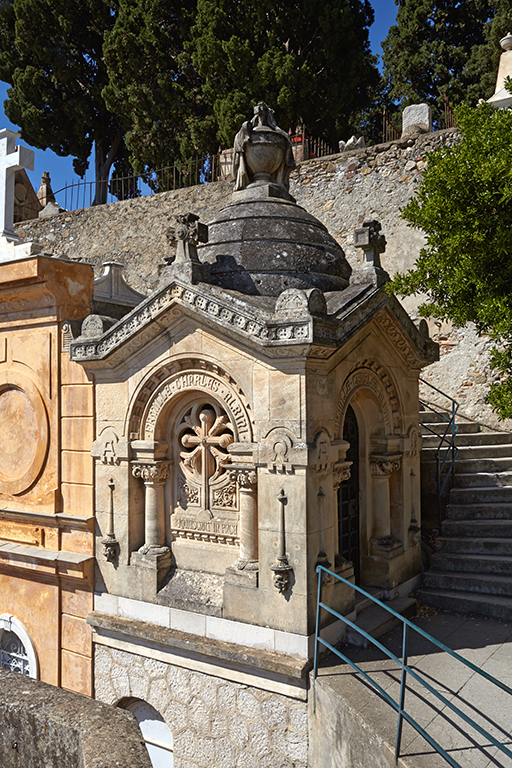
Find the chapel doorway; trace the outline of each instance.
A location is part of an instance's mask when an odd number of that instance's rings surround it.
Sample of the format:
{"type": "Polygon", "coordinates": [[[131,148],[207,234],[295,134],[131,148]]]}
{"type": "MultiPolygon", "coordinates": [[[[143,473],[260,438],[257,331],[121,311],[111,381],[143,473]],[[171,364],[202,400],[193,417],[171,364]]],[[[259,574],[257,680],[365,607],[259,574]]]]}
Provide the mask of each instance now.
{"type": "Polygon", "coordinates": [[[349,479],[342,481],[338,491],[338,549],[340,557],[353,563],[356,584],[360,584],[360,532],[359,495],[359,430],[356,416],[353,409],[349,404],[346,414],[343,429],[343,439],[349,443],[349,448],[346,455],[346,460],[352,462],[349,479]]]}

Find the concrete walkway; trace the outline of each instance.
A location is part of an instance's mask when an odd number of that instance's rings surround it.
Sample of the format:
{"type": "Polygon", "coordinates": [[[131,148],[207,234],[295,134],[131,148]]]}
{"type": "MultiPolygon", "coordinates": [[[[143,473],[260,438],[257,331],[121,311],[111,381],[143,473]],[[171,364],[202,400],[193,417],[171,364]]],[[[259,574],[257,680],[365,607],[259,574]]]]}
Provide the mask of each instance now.
{"type": "MultiPolygon", "coordinates": [[[[409,641],[409,665],[436,689],[512,750],[512,698],[411,630],[409,641]]],[[[468,660],[512,688],[512,623],[440,612],[414,619],[416,624],[468,660]]],[[[406,695],[406,710],[465,768],[512,768],[512,761],[493,746],[413,679],[409,676],[406,695]]],[[[380,741],[386,754],[385,764],[392,764],[397,721],[397,713],[378,693],[346,664],[329,657],[323,664],[319,676],[320,687],[328,686],[331,703],[335,695],[346,711],[352,711],[359,722],[363,741],[365,729],[380,741]]],[[[373,647],[366,649],[344,646],[342,651],[374,678],[396,701],[399,697],[400,671],[397,665],[373,647]]],[[[412,768],[444,768],[449,764],[408,724],[404,722],[400,765],[412,768]]],[[[380,642],[400,657],[403,631],[399,628],[387,634],[380,642]]],[[[374,764],[374,760],[367,760],[366,765],[374,764]]]]}

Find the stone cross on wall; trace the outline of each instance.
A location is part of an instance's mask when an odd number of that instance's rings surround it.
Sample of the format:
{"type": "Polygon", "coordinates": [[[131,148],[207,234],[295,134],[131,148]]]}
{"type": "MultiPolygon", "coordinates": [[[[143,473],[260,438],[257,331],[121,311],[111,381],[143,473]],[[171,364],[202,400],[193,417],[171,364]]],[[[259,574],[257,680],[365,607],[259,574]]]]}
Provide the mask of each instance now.
{"type": "Polygon", "coordinates": [[[14,200],[15,172],[21,169],[34,170],[34,151],[28,148],[20,146],[16,147],[16,139],[20,137],[16,132],[3,128],[0,132],[0,235],[12,241],[19,241],[13,230],[14,216],[14,200]]]}

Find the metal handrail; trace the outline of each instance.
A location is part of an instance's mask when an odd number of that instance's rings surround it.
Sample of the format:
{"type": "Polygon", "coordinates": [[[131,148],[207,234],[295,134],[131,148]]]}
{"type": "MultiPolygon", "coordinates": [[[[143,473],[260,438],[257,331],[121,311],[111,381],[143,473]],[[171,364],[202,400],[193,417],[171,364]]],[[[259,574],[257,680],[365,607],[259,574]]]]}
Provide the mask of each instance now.
{"type": "Polygon", "coordinates": [[[318,592],[315,637],[313,680],[314,711],[316,715],[316,680],[318,673],[319,643],[347,663],[371,685],[376,689],[379,693],[398,713],[398,719],[395,743],[395,764],[400,754],[403,721],[408,722],[454,768],[463,768],[406,710],[405,705],[406,679],[408,674],[447,707],[482,736],[487,739],[505,755],[512,758],[512,750],[508,748],[428,683],[413,669],[408,664],[408,640],[409,630],[413,630],[458,661],[511,696],[512,689],[457,653],[376,598],[360,587],[318,564],[316,568],[318,576],[318,592]],[[401,660],[381,643],[350,620],[322,602],[322,596],[324,573],[352,588],[399,620],[403,626],[401,660]],[[327,641],[320,637],[320,621],[321,609],[325,610],[352,628],[401,667],[400,695],[398,702],[359,666],[327,641]]]}
{"type": "Polygon", "coordinates": [[[455,421],[456,415],[459,408],[459,403],[448,395],[427,381],[419,377],[419,381],[437,392],[451,402],[451,417],[447,416],[443,411],[437,410],[427,402],[420,399],[420,405],[441,417],[446,423],[445,432],[441,435],[433,429],[427,424],[423,423],[422,426],[439,438],[439,442],[436,452],[437,478],[437,509],[439,534],[441,534],[442,520],[442,497],[447,486],[449,478],[454,478],[455,464],[458,452],[455,442],[456,435],[458,431],[458,427],[455,421]],[[451,458],[447,471],[443,478],[443,472],[451,454],[451,458]],[[444,455],[442,453],[444,447],[444,455]]]}

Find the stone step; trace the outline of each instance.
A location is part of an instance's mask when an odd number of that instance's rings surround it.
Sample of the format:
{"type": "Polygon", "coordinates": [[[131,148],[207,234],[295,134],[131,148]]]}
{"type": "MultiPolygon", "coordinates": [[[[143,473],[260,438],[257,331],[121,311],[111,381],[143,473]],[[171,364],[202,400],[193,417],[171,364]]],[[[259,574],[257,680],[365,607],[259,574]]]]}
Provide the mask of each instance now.
{"type": "Polygon", "coordinates": [[[450,504],[463,504],[486,503],[505,503],[512,504],[512,489],[508,486],[502,487],[493,486],[489,487],[477,487],[473,488],[463,487],[453,487],[450,492],[450,496],[449,500],[450,504]]]}
{"type": "MultiPolygon", "coordinates": [[[[372,604],[358,615],[355,623],[368,634],[377,639],[388,632],[400,623],[399,619],[389,613],[379,605],[372,604]]],[[[398,597],[385,603],[396,612],[405,617],[410,618],[416,614],[416,600],[410,597],[404,598],[398,597]]],[[[351,645],[355,645],[365,648],[371,643],[368,640],[351,627],[347,632],[346,642],[351,645]]]]}
{"type": "Polygon", "coordinates": [[[459,488],[488,488],[490,487],[505,488],[509,486],[512,492],[512,472],[479,472],[461,473],[456,471],[454,481],[454,487],[459,488]]]}
{"type": "Polygon", "coordinates": [[[460,554],[444,552],[436,552],[431,558],[431,568],[437,572],[442,571],[447,571],[461,573],[467,572],[503,575],[512,577],[512,556],[502,556],[475,554],[460,554]]]}
{"type": "MultiPolygon", "coordinates": [[[[451,428],[445,421],[440,423],[433,423],[428,425],[428,427],[424,424],[420,426],[422,435],[427,436],[433,433],[441,435],[445,433],[451,434],[451,428]]],[[[475,422],[462,422],[457,424],[457,435],[463,435],[480,433],[481,428],[479,424],[475,422]]]]}
{"type": "Polygon", "coordinates": [[[512,598],[512,576],[493,574],[488,574],[472,572],[456,573],[448,571],[436,571],[428,571],[423,576],[422,588],[437,590],[444,590],[480,593],[490,595],[498,595],[512,598]]]}
{"type": "MultiPolygon", "coordinates": [[[[484,459],[485,460],[502,459],[505,461],[509,460],[512,466],[512,443],[494,445],[462,446],[457,445],[458,450],[456,462],[484,459]]],[[[422,447],[421,454],[421,459],[422,463],[436,462],[437,446],[422,447]]]]}
{"type": "Polygon", "coordinates": [[[465,613],[488,616],[493,618],[508,620],[512,619],[512,598],[507,597],[486,595],[468,592],[453,592],[446,590],[422,589],[417,592],[419,600],[423,603],[439,609],[459,613],[465,613]]]}
{"type": "Polygon", "coordinates": [[[360,614],[369,607],[373,605],[372,597],[377,599],[382,600],[384,592],[384,590],[378,588],[365,586],[364,589],[368,594],[370,596],[366,597],[360,593],[356,591],[355,596],[355,606],[356,614],[359,615],[360,614]]]}
{"type": "MultiPolygon", "coordinates": [[[[446,423],[451,420],[451,413],[445,412],[436,412],[428,410],[419,410],[419,421],[420,425],[425,424],[446,423]]],[[[457,417],[456,420],[457,423],[457,417]]]]}
{"type": "Polygon", "coordinates": [[[506,556],[512,556],[512,540],[508,538],[491,537],[493,536],[474,538],[461,536],[459,537],[446,537],[442,536],[437,539],[436,544],[438,553],[466,554],[506,556]]]}
{"type": "MultiPolygon", "coordinates": [[[[456,440],[457,447],[468,446],[480,446],[509,444],[512,442],[510,433],[492,432],[476,432],[467,434],[463,433],[457,433],[456,440]]],[[[423,437],[423,448],[437,447],[439,443],[439,439],[436,435],[430,434],[423,437]]]]}
{"type": "Polygon", "coordinates": [[[476,472],[491,473],[512,472],[512,457],[490,458],[491,457],[483,458],[463,459],[458,455],[455,464],[455,473],[468,474],[476,472]]]}
{"type": "Polygon", "coordinates": [[[442,530],[443,538],[455,537],[488,538],[497,538],[499,537],[510,538],[512,544],[512,520],[504,520],[500,519],[494,520],[462,520],[445,520],[442,525],[442,530]]]}
{"type": "Polygon", "coordinates": [[[450,520],[503,520],[512,519],[512,505],[504,503],[477,503],[475,504],[448,504],[446,508],[446,518],[450,520]]]}

